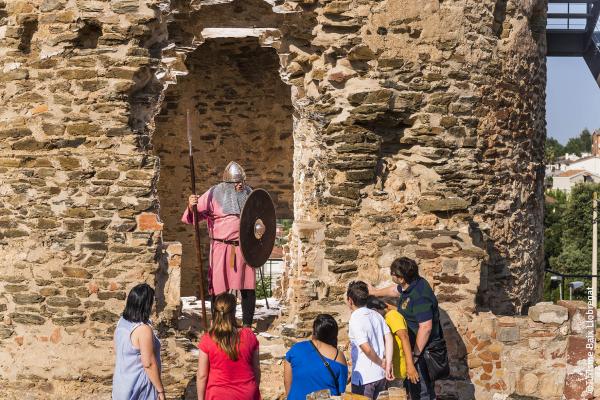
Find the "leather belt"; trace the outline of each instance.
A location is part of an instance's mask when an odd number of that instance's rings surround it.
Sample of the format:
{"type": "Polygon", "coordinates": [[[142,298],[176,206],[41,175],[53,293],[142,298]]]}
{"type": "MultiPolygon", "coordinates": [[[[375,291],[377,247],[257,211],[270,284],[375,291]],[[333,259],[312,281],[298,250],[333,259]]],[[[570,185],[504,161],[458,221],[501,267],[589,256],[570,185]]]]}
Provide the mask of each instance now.
{"type": "Polygon", "coordinates": [[[228,240],[213,238],[209,238],[212,240],[224,243],[230,245],[239,246],[239,240],[228,240]]]}

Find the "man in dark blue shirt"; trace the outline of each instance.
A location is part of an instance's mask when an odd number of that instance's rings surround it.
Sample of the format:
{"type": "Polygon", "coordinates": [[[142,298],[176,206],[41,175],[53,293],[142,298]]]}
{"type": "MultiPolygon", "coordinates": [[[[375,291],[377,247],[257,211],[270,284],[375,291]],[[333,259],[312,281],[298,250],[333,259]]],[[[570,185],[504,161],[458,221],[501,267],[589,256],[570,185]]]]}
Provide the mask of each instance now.
{"type": "Polygon", "coordinates": [[[419,382],[415,383],[408,381],[408,387],[412,400],[435,400],[434,382],[430,380],[425,362],[421,356],[422,351],[429,342],[439,337],[440,331],[438,302],[428,282],[418,274],[418,267],[415,261],[406,257],[402,257],[393,261],[390,267],[391,276],[395,285],[377,289],[369,286],[369,294],[384,297],[398,297],[398,311],[405,317],[409,330],[409,336],[413,350],[413,357],[415,361],[415,366],[419,374],[419,382]]]}

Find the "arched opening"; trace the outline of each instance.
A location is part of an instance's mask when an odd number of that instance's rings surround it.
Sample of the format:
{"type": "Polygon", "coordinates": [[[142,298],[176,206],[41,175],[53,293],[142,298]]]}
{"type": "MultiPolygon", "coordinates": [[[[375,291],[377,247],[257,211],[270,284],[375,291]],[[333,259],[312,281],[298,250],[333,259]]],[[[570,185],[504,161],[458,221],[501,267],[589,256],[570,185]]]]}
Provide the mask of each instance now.
{"type": "MultiPolygon", "coordinates": [[[[235,35],[238,37],[217,37],[209,39],[186,57],[187,75],[179,78],[177,83],[166,90],[161,110],[155,119],[156,124],[153,142],[154,152],[160,159],[160,178],[157,186],[161,219],[164,224],[163,242],[177,241],[182,244],[180,296],[198,296],[200,277],[194,246],[193,229],[183,224],[180,219],[191,191],[186,124],[186,111],[190,109],[196,171],[196,185],[199,195],[221,180],[223,170],[229,161],[235,160],[245,168],[249,186],[267,189],[276,204],[278,218],[289,219],[293,217],[293,190],[292,175],[293,165],[292,110],[290,89],[281,79],[279,73],[279,57],[273,48],[261,47],[257,37],[235,35]]],[[[205,228],[201,225],[203,266],[206,272],[208,264],[208,238],[205,228]]]]}

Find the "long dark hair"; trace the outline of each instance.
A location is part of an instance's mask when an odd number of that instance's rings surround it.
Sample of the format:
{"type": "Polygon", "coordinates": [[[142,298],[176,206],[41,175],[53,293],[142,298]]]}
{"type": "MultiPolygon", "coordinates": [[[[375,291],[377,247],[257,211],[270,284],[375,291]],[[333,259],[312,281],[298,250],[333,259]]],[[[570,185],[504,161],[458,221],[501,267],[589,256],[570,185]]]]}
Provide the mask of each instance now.
{"type": "Polygon", "coordinates": [[[131,322],[140,322],[144,323],[148,321],[150,316],[151,311],[154,300],[155,291],[148,284],[142,283],[144,284],[139,284],[132,288],[128,295],[125,308],[123,314],[123,318],[131,322]]]}
{"type": "Polygon", "coordinates": [[[336,321],[331,315],[327,314],[318,314],[313,323],[313,337],[318,340],[337,348],[338,338],[337,340],[338,332],[338,326],[336,321]]]}
{"type": "Polygon", "coordinates": [[[235,317],[236,303],[236,298],[233,294],[227,293],[222,293],[215,298],[214,312],[211,326],[209,330],[210,335],[220,349],[224,351],[231,360],[236,361],[238,358],[238,347],[240,338],[238,325],[235,317]]]}

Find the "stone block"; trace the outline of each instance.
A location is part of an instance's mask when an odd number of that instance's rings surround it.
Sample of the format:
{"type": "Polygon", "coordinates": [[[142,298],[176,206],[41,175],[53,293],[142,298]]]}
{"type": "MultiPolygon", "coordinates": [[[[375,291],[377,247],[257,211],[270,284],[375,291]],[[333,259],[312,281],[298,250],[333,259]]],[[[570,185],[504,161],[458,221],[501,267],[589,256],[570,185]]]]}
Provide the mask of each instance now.
{"type": "Polygon", "coordinates": [[[46,297],[51,296],[57,295],[59,292],[59,290],[57,288],[53,287],[44,287],[39,290],[39,291],[41,295],[46,297]]]}
{"type": "Polygon", "coordinates": [[[529,308],[528,313],[529,316],[533,321],[538,322],[556,324],[561,324],[568,320],[568,312],[567,308],[547,302],[543,302],[529,308]]]}
{"type": "Polygon", "coordinates": [[[350,184],[338,184],[340,185],[335,185],[330,188],[330,193],[334,196],[357,200],[360,196],[360,189],[354,185],[350,184]]]}
{"type": "MultiPolygon", "coordinates": [[[[88,209],[84,207],[74,207],[67,209],[64,214],[66,217],[75,218],[89,218],[94,217],[94,213],[88,209]]],[[[72,221],[65,221],[65,223],[69,223],[72,221]]],[[[83,221],[79,222],[82,226],[83,222],[83,221]]]]}
{"type": "Polygon", "coordinates": [[[85,269],[76,267],[63,267],[62,270],[64,275],[70,277],[74,278],[89,279],[92,277],[91,273],[85,269]]]}
{"type": "Polygon", "coordinates": [[[29,236],[29,232],[26,231],[22,229],[8,229],[3,232],[4,239],[5,238],[17,238],[29,236]]]}
{"type": "Polygon", "coordinates": [[[69,135],[82,136],[96,136],[101,130],[99,126],[91,123],[84,122],[80,123],[75,123],[67,126],[66,131],[69,135]]]}
{"type": "Polygon", "coordinates": [[[419,259],[425,260],[430,259],[434,259],[440,256],[439,255],[439,254],[434,251],[427,249],[416,249],[415,252],[415,256],[419,259]]]}
{"type": "Polygon", "coordinates": [[[67,170],[75,170],[79,169],[81,165],[79,159],[74,157],[64,156],[59,156],[61,157],[57,157],[57,159],[62,169],[67,170]]]}
{"type": "Polygon", "coordinates": [[[18,138],[27,137],[32,135],[32,131],[28,128],[24,127],[14,127],[12,128],[4,129],[0,130],[0,138],[2,139],[11,138],[15,139],[18,138]]]}
{"type": "Polygon", "coordinates": [[[502,342],[518,342],[520,339],[520,330],[518,326],[498,326],[496,332],[496,339],[502,342]]]}
{"type": "Polygon", "coordinates": [[[337,263],[335,264],[331,264],[327,267],[330,272],[337,273],[342,273],[355,271],[359,268],[356,264],[352,263],[343,263],[341,264],[337,263]]]}
{"type": "Polygon", "coordinates": [[[67,297],[80,298],[82,298],[89,297],[90,293],[88,289],[85,287],[79,287],[81,288],[76,288],[68,289],[66,292],[67,297]]]}
{"type": "Polygon", "coordinates": [[[588,321],[596,318],[596,309],[589,309],[586,302],[580,301],[571,301],[563,300],[556,303],[560,306],[566,307],[568,311],[568,316],[570,323],[569,329],[572,334],[582,335],[586,335],[588,331],[588,321]]]}
{"type": "Polygon", "coordinates": [[[62,69],[61,74],[62,78],[72,80],[84,79],[88,79],[97,77],[97,70],[93,69],[73,68],[75,69],[62,69]]]}
{"type": "Polygon", "coordinates": [[[571,400],[594,399],[593,395],[588,394],[586,390],[586,378],[584,372],[576,372],[574,373],[567,374],[565,381],[563,392],[563,398],[566,400],[571,400]]]}
{"type": "Polygon", "coordinates": [[[101,310],[91,314],[90,317],[91,320],[106,323],[113,323],[117,321],[118,321],[119,317],[120,316],[112,312],[105,310],[101,310]]]}
{"type": "Polygon", "coordinates": [[[154,213],[150,213],[144,212],[137,216],[136,215],[137,229],[138,231],[147,232],[158,232],[163,230],[163,223],[159,221],[158,215],[154,213]]]}
{"type": "Polygon", "coordinates": [[[98,179],[107,180],[114,180],[120,177],[120,172],[115,170],[102,170],[104,171],[99,171],[96,175],[97,180],[98,179]]]}
{"type": "Polygon", "coordinates": [[[375,89],[377,90],[359,91],[355,91],[348,95],[348,100],[351,104],[355,105],[364,104],[388,104],[392,98],[393,94],[392,90],[386,89],[375,89]]]}
{"type": "Polygon", "coordinates": [[[358,249],[348,249],[332,248],[328,248],[325,252],[326,256],[331,260],[337,263],[341,263],[355,261],[358,255],[358,249]]]}
{"type": "Polygon", "coordinates": [[[108,240],[108,233],[102,230],[98,230],[94,231],[90,231],[85,233],[85,237],[86,241],[91,242],[107,242],[108,240]]]}
{"type": "Polygon", "coordinates": [[[587,341],[585,337],[570,335],[567,339],[567,350],[566,348],[567,356],[567,363],[573,366],[577,366],[580,361],[587,359],[587,353],[588,351],[586,347],[587,341]]]}
{"type": "Polygon", "coordinates": [[[0,325],[0,340],[2,339],[6,339],[13,335],[14,331],[14,330],[12,327],[8,326],[0,325]]]}
{"type": "Polygon", "coordinates": [[[4,287],[4,291],[8,293],[12,293],[21,292],[27,290],[28,287],[26,285],[18,284],[6,284],[4,287]]]}
{"type": "Polygon", "coordinates": [[[40,325],[44,324],[46,320],[41,316],[37,314],[25,313],[17,312],[12,314],[11,312],[10,317],[14,322],[23,324],[32,325],[40,325]]]}
{"type": "Polygon", "coordinates": [[[56,219],[46,218],[40,218],[38,219],[37,228],[40,229],[54,229],[60,226],[60,222],[56,219]]]}
{"type": "Polygon", "coordinates": [[[99,300],[105,300],[112,299],[125,300],[126,296],[126,293],[121,291],[114,292],[112,291],[102,291],[104,292],[99,292],[98,291],[97,296],[99,300]]]}
{"type": "Polygon", "coordinates": [[[538,390],[539,379],[535,374],[531,373],[525,373],[521,378],[517,385],[519,390],[522,394],[531,395],[536,394],[538,390]]]}
{"type": "MultiPolygon", "coordinates": [[[[82,232],[84,227],[84,221],[80,219],[63,219],[64,228],[68,231],[77,232],[82,232]]],[[[93,217],[93,213],[91,213],[92,215],[93,217]]]]}
{"type": "Polygon", "coordinates": [[[447,198],[429,199],[424,198],[420,199],[417,204],[421,210],[427,212],[444,211],[448,211],[463,210],[468,208],[469,202],[463,199],[456,197],[451,197],[447,198]]]}
{"type": "Polygon", "coordinates": [[[74,298],[58,296],[54,296],[56,297],[49,297],[46,301],[46,302],[49,306],[56,307],[78,307],[81,303],[80,299],[74,298]]]}
{"type": "Polygon", "coordinates": [[[65,316],[63,317],[56,317],[52,318],[52,322],[56,325],[64,326],[68,326],[77,325],[82,323],[86,320],[86,316],[65,316]]]}
{"type": "Polygon", "coordinates": [[[40,303],[44,301],[44,297],[39,294],[35,293],[14,293],[13,296],[13,301],[17,304],[33,304],[40,303]]]}
{"type": "MultiPolygon", "coordinates": [[[[375,54],[370,47],[364,44],[359,44],[350,49],[348,53],[348,59],[352,61],[367,61],[375,58],[375,54]]],[[[333,3],[328,3],[331,4],[333,3]]]]}

